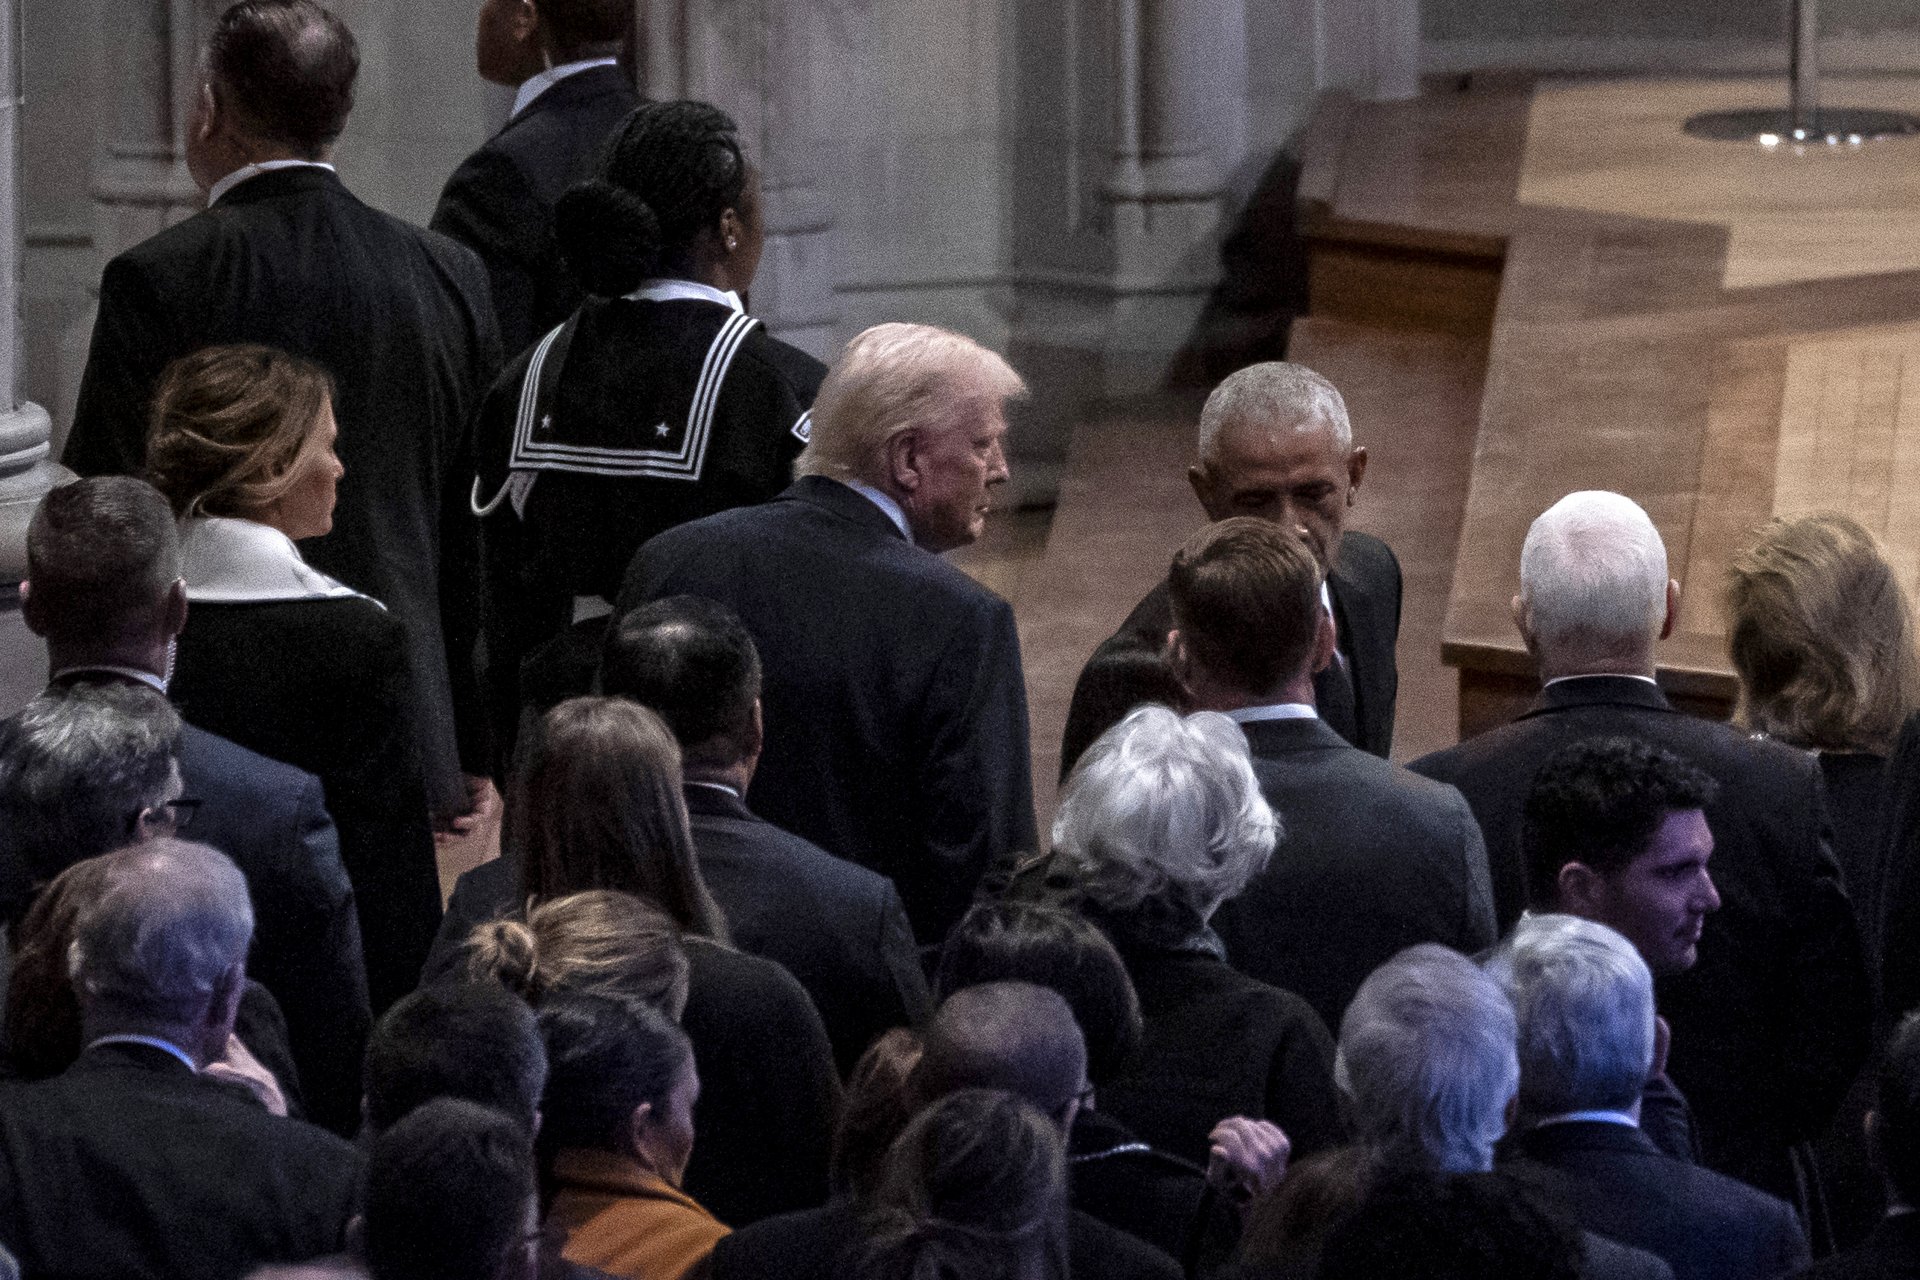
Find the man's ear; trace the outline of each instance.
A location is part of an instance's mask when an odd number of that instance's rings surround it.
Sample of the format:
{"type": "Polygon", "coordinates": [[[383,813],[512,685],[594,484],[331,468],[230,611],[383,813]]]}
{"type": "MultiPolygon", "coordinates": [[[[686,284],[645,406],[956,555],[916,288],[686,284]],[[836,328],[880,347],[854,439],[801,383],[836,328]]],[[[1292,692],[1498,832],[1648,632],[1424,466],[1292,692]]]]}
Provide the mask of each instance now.
{"type": "Polygon", "coordinates": [[[1667,639],[1672,633],[1677,622],[1680,600],[1680,586],[1676,579],[1669,579],[1665,595],[1665,614],[1658,637],[1661,641],[1667,639]]]}
{"type": "Polygon", "coordinates": [[[1349,485],[1346,501],[1350,507],[1353,503],[1357,492],[1361,487],[1367,469],[1368,453],[1364,446],[1355,446],[1349,456],[1347,466],[1349,485]]]}
{"type": "Polygon", "coordinates": [[[165,603],[164,634],[169,641],[177,637],[184,631],[189,605],[185,579],[176,579],[169,588],[165,603]]]}
{"type": "Polygon", "coordinates": [[[365,1262],[366,1236],[366,1224],[364,1214],[355,1214],[346,1225],[344,1233],[344,1243],[346,1254],[361,1262],[365,1262]]]}
{"type": "Polygon", "coordinates": [[[531,44],[538,38],[540,26],[540,14],[535,0],[522,0],[513,7],[510,23],[510,31],[516,41],[525,44],[531,44]]]}
{"type": "Polygon", "coordinates": [[[22,618],[31,633],[44,637],[46,633],[46,621],[41,610],[32,594],[29,580],[22,580],[18,587],[22,618]]]}
{"type": "Polygon", "coordinates": [[[758,757],[761,753],[764,745],[764,721],[762,700],[756,698],[753,707],[748,741],[743,745],[747,748],[745,753],[748,758],[758,757]]]}
{"type": "Polygon", "coordinates": [[[214,136],[224,124],[217,95],[214,94],[210,80],[202,79],[198,93],[198,104],[196,133],[198,141],[205,142],[214,136]]]}
{"type": "Polygon", "coordinates": [[[1590,916],[1598,910],[1604,890],[1604,881],[1599,873],[1585,864],[1575,861],[1564,864],[1555,879],[1559,907],[1571,914],[1590,916]]]}
{"type": "Polygon", "coordinates": [[[894,434],[886,442],[884,448],[888,476],[899,491],[909,494],[916,492],[921,483],[918,448],[920,442],[917,428],[909,427],[894,434]]]}
{"type": "Polygon", "coordinates": [[[1211,508],[1210,501],[1211,487],[1209,474],[1199,461],[1188,466],[1187,477],[1191,488],[1202,509],[1211,517],[1211,508]]]}
{"type": "Polygon", "coordinates": [[[1317,610],[1319,617],[1312,646],[1310,672],[1316,675],[1332,663],[1337,645],[1335,625],[1331,615],[1324,607],[1317,610]]]}
{"type": "Polygon", "coordinates": [[[1536,652],[1534,635],[1531,623],[1530,610],[1522,594],[1515,594],[1510,601],[1510,615],[1515,626],[1530,654],[1536,652]]]}

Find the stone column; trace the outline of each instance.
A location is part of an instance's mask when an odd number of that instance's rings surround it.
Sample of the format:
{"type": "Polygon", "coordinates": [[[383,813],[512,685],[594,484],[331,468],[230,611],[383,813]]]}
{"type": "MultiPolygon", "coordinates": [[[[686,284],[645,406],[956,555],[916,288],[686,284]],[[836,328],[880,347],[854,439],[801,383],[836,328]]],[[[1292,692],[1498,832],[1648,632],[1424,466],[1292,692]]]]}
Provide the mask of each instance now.
{"type": "MultiPolygon", "coordinates": [[[[198,53],[221,0],[115,0],[98,37],[112,100],[102,105],[99,144],[92,167],[95,260],[101,269],[114,256],[205,207],[185,165],[185,133],[193,99],[199,88],[198,53]]],[[[56,425],[55,456],[60,452],[70,423],[63,418],[75,401],[96,312],[90,306],[62,337],[61,398],[63,420],[56,425]]]]}
{"type": "Polygon", "coordinates": [[[1116,155],[1106,194],[1113,205],[1115,304],[1108,356],[1109,389],[1124,393],[1148,390],[1164,375],[1169,349],[1191,326],[1217,273],[1217,241],[1228,166],[1238,161],[1246,141],[1246,0],[1119,0],[1116,15],[1116,155]]]}
{"type": "Polygon", "coordinates": [[[50,457],[51,422],[45,409],[22,399],[22,266],[23,246],[20,201],[20,115],[23,103],[21,64],[21,0],[0,0],[0,715],[12,712],[46,681],[44,649],[26,630],[20,617],[18,583],[25,574],[25,532],[38,500],[51,487],[69,476],[50,457]]]}

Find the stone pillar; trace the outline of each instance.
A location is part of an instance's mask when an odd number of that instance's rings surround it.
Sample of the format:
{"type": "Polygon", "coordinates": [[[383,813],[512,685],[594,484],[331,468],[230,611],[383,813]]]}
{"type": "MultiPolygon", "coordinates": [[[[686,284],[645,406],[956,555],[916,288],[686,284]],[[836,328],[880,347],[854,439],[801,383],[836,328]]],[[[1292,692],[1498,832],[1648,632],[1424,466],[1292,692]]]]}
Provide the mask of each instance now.
{"type": "MultiPolygon", "coordinates": [[[[102,106],[99,148],[93,162],[94,256],[101,269],[115,255],[204,208],[204,197],[191,180],[185,161],[185,134],[194,96],[199,91],[198,54],[221,0],[115,0],[98,37],[113,99],[102,106]]],[[[62,337],[61,404],[64,412],[74,404],[97,308],[90,306],[62,337]]],[[[58,422],[52,451],[58,456],[71,422],[58,422]]]]}
{"type": "Polygon", "coordinates": [[[1217,245],[1228,166],[1238,161],[1246,140],[1246,0],[1119,0],[1116,16],[1116,155],[1107,195],[1113,206],[1115,308],[1107,362],[1109,390],[1122,394],[1150,390],[1164,374],[1171,345],[1190,329],[1217,274],[1217,245]]]}
{"type": "Polygon", "coordinates": [[[21,0],[0,0],[0,715],[12,712],[46,681],[44,648],[27,632],[20,617],[18,583],[25,574],[25,532],[39,498],[68,475],[50,459],[51,422],[45,409],[22,399],[22,266],[23,246],[20,192],[20,115],[23,103],[21,61],[21,0]]]}

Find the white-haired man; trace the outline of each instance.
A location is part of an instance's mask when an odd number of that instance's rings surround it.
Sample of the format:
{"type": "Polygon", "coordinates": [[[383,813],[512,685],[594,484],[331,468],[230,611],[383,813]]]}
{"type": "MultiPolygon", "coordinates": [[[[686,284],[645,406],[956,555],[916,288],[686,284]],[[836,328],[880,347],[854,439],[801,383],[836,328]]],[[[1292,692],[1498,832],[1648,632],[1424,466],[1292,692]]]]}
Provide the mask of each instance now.
{"type": "Polygon", "coordinates": [[[314,1126],[271,1113],[251,1095],[207,1071],[226,1053],[239,1006],[254,921],[244,877],[229,859],[209,847],[163,838],[115,855],[107,887],[79,916],[69,961],[81,1014],[81,1055],[62,1075],[0,1091],[0,1235],[18,1254],[25,1274],[82,1277],[243,1275],[261,1263],[303,1260],[337,1252],[357,1194],[362,1160],[350,1144],[314,1126]]]}
{"type": "MultiPolygon", "coordinates": [[[[1312,548],[1325,576],[1321,598],[1336,626],[1333,659],[1313,676],[1315,703],[1321,719],[1351,744],[1384,758],[1390,752],[1397,691],[1396,645],[1401,611],[1401,572],[1393,552],[1378,539],[1345,528],[1367,469],[1367,449],[1355,445],[1345,401],[1328,379],[1300,365],[1268,361],[1237,372],[1214,389],[1201,413],[1197,452],[1187,477],[1210,522],[1243,515],[1268,520],[1300,533],[1312,548]]],[[[1089,660],[1076,683],[1062,747],[1063,776],[1091,742],[1139,702],[1178,699],[1170,675],[1154,666],[1172,624],[1167,587],[1163,582],[1148,595],[1089,660]]]]}
{"type": "Polygon", "coordinates": [[[1779,1199],[1660,1151],[1639,1128],[1640,1095],[1657,1056],[1652,974],[1631,941],[1603,925],[1568,914],[1528,916],[1488,962],[1488,971],[1508,994],[1518,1019],[1520,1131],[1503,1154],[1503,1169],[1583,1227],[1663,1257],[1681,1280],[1734,1280],[1787,1274],[1809,1261],[1807,1240],[1791,1208],[1779,1199]]]}
{"type": "MultiPolygon", "coordinates": [[[[1486,1172],[1493,1167],[1495,1148],[1507,1130],[1520,1085],[1516,1013],[1500,987],[1465,956],[1433,943],[1406,949],[1375,971],[1357,992],[1341,1024],[1335,1078],[1344,1095],[1354,1138],[1374,1152],[1381,1169],[1448,1175],[1486,1172]]],[[[1643,1250],[1586,1231],[1581,1275],[1587,1279],[1672,1276],[1669,1266],[1643,1250]]]]}
{"type": "Polygon", "coordinates": [[[994,488],[1007,480],[1005,406],[1025,385],[1002,358],[959,335],[924,325],[884,324],[856,336],[829,372],[812,407],[812,438],[796,464],[800,479],[771,503],[729,511],[661,533],[641,547],[628,571],[616,610],[619,617],[656,598],[691,593],[729,605],[751,633],[763,663],[764,748],[748,799],[755,812],[779,826],[893,879],[921,943],[936,943],[965,910],[987,866],[1035,845],[1026,706],[1017,631],[1007,602],[939,558],[981,535],[994,488]]]}
{"type": "Polygon", "coordinates": [[[1590,491],[1566,496],[1535,521],[1524,543],[1514,617],[1544,682],[1540,698],[1520,720],[1413,763],[1414,770],[1460,787],[1485,834],[1502,924],[1510,926],[1527,900],[1521,837],[1527,795],[1542,764],[1570,743],[1605,737],[1638,737],[1677,756],[1714,780],[1718,795],[1704,809],[1713,840],[1713,874],[1723,907],[1705,919],[1693,968],[1660,977],[1659,1007],[1674,1029],[1669,1074],[1690,1100],[1707,1165],[1790,1200],[1799,1184],[1790,1148],[1823,1130],[1865,1055],[1872,1009],[1859,939],[1829,844],[1821,774],[1812,756],[1674,711],[1655,682],[1655,646],[1674,626],[1680,587],[1669,578],[1664,544],[1644,510],[1620,494],[1590,491]]]}

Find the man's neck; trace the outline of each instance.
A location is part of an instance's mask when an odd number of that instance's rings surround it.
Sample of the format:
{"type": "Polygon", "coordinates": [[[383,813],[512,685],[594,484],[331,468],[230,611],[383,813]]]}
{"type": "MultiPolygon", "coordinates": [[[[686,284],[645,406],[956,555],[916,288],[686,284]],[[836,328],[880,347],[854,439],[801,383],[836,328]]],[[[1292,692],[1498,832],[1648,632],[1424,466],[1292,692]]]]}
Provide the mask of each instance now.
{"type": "Polygon", "coordinates": [[[98,650],[70,648],[50,643],[48,648],[49,670],[54,673],[79,670],[139,671],[164,680],[167,674],[166,647],[164,643],[154,646],[123,646],[98,650]]]}
{"type": "Polygon", "coordinates": [[[1189,709],[1193,711],[1206,710],[1227,713],[1258,707],[1289,704],[1309,706],[1316,706],[1311,674],[1301,675],[1264,695],[1252,694],[1202,674],[1195,674],[1188,682],[1189,709]]]}
{"type": "Polygon", "coordinates": [[[159,1025],[143,1020],[115,1017],[89,1017],[83,1021],[82,1044],[92,1045],[104,1039],[120,1037],[160,1041],[177,1049],[193,1061],[196,1070],[204,1068],[212,1059],[207,1050],[208,1035],[204,1027],[159,1025]]]}
{"type": "Polygon", "coordinates": [[[707,766],[696,766],[685,771],[684,779],[688,784],[700,783],[725,787],[744,797],[753,776],[752,766],[744,761],[725,767],[707,766]]]}
{"type": "Polygon", "coordinates": [[[1551,680],[1582,676],[1614,675],[1651,679],[1655,677],[1655,666],[1651,653],[1639,655],[1595,658],[1541,654],[1538,665],[1541,684],[1551,680]]]}

